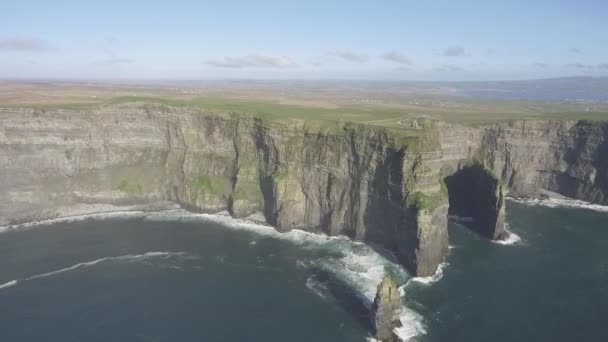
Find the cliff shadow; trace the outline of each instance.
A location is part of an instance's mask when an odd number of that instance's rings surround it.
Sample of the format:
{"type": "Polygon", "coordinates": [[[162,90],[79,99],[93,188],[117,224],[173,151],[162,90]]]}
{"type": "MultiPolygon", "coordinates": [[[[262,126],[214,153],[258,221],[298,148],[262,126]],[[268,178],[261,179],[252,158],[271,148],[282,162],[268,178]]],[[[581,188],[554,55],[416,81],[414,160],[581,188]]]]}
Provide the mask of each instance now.
{"type": "Polygon", "coordinates": [[[374,196],[368,202],[365,212],[364,220],[366,228],[364,240],[383,247],[377,251],[381,254],[387,253],[385,248],[391,251],[397,251],[397,232],[403,218],[403,196],[402,192],[403,174],[402,168],[404,157],[404,149],[398,150],[388,149],[386,158],[376,166],[373,176],[370,183],[370,191],[368,191],[368,196],[374,196]]]}
{"type": "Polygon", "coordinates": [[[315,269],[313,275],[319,282],[325,286],[330,295],[335,301],[339,305],[365,329],[371,333],[373,329],[371,322],[371,307],[372,303],[366,298],[364,298],[359,294],[350,286],[346,282],[330,272],[320,269],[315,269]]]}
{"type": "Polygon", "coordinates": [[[447,188],[449,200],[449,206],[448,215],[453,216],[469,229],[489,239],[505,239],[507,234],[504,230],[504,196],[500,180],[489,170],[480,164],[473,164],[464,167],[444,179],[445,184],[447,188]]]}

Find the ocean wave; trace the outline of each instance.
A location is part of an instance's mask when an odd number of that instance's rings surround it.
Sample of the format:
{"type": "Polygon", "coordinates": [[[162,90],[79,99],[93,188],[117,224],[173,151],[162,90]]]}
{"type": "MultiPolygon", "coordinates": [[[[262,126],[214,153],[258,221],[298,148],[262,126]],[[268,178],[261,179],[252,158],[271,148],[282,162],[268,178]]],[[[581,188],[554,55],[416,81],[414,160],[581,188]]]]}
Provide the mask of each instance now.
{"type": "MultiPolygon", "coordinates": [[[[376,252],[370,246],[350,243],[331,247],[340,249],[342,253],[342,257],[330,258],[324,258],[317,261],[317,266],[331,273],[354,290],[363,304],[370,309],[376,294],[377,287],[385,275],[390,274],[400,283],[405,283],[411,278],[401,266],[393,262],[376,252]]],[[[395,333],[404,341],[413,341],[416,337],[426,333],[422,316],[413,310],[403,305],[399,316],[402,326],[395,329],[395,333]]]]}
{"type": "Polygon", "coordinates": [[[502,245],[514,245],[520,243],[522,240],[520,236],[512,232],[505,229],[509,235],[507,239],[503,240],[491,240],[491,242],[502,245]]]}
{"type": "Polygon", "coordinates": [[[314,276],[314,275],[307,278],[306,283],[307,288],[320,297],[324,299],[328,299],[332,296],[331,295],[329,290],[323,282],[318,279],[314,276]]]}
{"type": "Polygon", "coordinates": [[[104,262],[108,262],[112,261],[117,262],[135,262],[149,259],[150,258],[169,258],[167,257],[186,255],[182,252],[148,252],[143,254],[130,254],[121,256],[100,258],[92,261],[83,262],[64,268],[24,278],[12,280],[0,285],[0,289],[12,287],[21,283],[38,279],[50,277],[55,275],[80,269],[94,266],[104,262]]]}
{"type": "Polygon", "coordinates": [[[18,281],[17,280],[14,280],[10,281],[0,285],[0,289],[11,287],[17,285],[18,281]]]}
{"type": "Polygon", "coordinates": [[[94,219],[100,220],[114,218],[123,218],[144,217],[151,212],[145,211],[133,211],[128,210],[124,211],[115,211],[98,213],[84,214],[68,216],[64,216],[56,218],[13,225],[4,226],[0,226],[0,233],[4,233],[13,231],[26,230],[32,228],[61,223],[67,223],[83,221],[94,219]]]}
{"type": "Polygon", "coordinates": [[[594,204],[580,200],[570,199],[561,199],[553,198],[545,199],[523,198],[507,198],[510,200],[519,203],[527,205],[537,205],[549,207],[554,208],[560,207],[567,208],[572,208],[587,209],[600,212],[608,212],[608,206],[596,204],[594,204]]]}
{"type": "Polygon", "coordinates": [[[402,326],[395,329],[394,332],[402,341],[406,342],[411,341],[415,341],[418,336],[426,334],[426,329],[423,323],[423,317],[416,312],[410,309],[405,308],[405,311],[403,308],[399,318],[402,324],[402,326]]]}
{"type": "Polygon", "coordinates": [[[442,262],[438,267],[436,271],[432,276],[422,277],[415,277],[410,280],[413,281],[413,282],[426,285],[430,285],[440,280],[443,276],[443,270],[450,264],[446,262],[442,262]]]}
{"type": "MultiPolygon", "coordinates": [[[[367,307],[371,307],[379,284],[384,276],[389,273],[395,277],[398,282],[405,283],[411,278],[401,266],[387,259],[373,250],[369,245],[353,241],[344,236],[329,236],[322,234],[312,233],[296,229],[283,233],[270,226],[256,222],[234,218],[224,215],[192,213],[182,209],[168,209],[157,211],[116,211],[104,213],[71,216],[14,226],[0,227],[0,232],[60,223],[92,219],[123,218],[141,218],[152,221],[211,222],[219,224],[230,229],[246,230],[268,237],[287,241],[304,248],[321,249],[331,254],[317,259],[298,262],[298,267],[320,267],[349,285],[367,307]]],[[[394,331],[405,341],[409,341],[414,337],[426,333],[421,315],[403,305],[400,317],[402,326],[394,331]]],[[[0,289],[14,286],[20,282],[53,275],[95,265],[99,263],[114,260],[134,260],[141,258],[165,255],[166,252],[151,252],[141,255],[129,255],[117,257],[104,258],[71,266],[67,268],[23,279],[19,279],[0,285],[0,289]]],[[[329,292],[320,284],[316,284],[315,279],[307,280],[306,286],[314,292],[321,296],[328,296],[329,292]]]]}

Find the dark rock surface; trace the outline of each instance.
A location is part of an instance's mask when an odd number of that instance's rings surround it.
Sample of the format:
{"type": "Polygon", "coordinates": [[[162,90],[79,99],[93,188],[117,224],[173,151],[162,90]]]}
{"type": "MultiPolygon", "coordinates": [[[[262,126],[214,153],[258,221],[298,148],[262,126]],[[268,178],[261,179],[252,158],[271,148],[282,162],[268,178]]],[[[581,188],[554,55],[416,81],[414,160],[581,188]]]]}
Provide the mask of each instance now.
{"type": "Polygon", "coordinates": [[[504,193],[502,183],[490,170],[485,169],[480,163],[466,166],[452,175],[445,178],[445,180],[449,193],[449,201],[450,203],[449,214],[471,219],[467,226],[479,234],[487,238],[494,240],[500,240],[508,238],[508,234],[504,227],[505,205],[504,193]]]}

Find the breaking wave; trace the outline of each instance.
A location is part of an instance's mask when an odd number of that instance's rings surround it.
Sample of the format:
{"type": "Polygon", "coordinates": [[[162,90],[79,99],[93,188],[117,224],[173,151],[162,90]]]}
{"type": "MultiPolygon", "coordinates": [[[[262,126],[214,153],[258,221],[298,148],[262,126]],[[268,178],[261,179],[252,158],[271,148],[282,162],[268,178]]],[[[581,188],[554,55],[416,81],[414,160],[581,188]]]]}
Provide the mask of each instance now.
{"type": "Polygon", "coordinates": [[[522,198],[507,198],[510,200],[519,203],[527,205],[537,205],[549,207],[554,208],[560,207],[567,208],[574,208],[587,209],[600,212],[608,212],[608,206],[596,204],[591,203],[579,200],[569,199],[560,199],[554,198],[544,199],[522,198]]]}
{"type": "Polygon", "coordinates": [[[83,221],[93,219],[100,220],[114,218],[131,218],[144,217],[152,212],[146,211],[113,211],[109,212],[87,214],[67,216],[64,216],[56,218],[13,225],[0,226],[0,233],[4,233],[8,232],[28,229],[61,223],[67,223],[83,221]]]}
{"type": "Polygon", "coordinates": [[[505,228],[505,229],[509,235],[507,239],[503,240],[491,240],[491,242],[502,245],[514,245],[519,243],[522,241],[520,236],[510,231],[505,228]]]}
{"type": "Polygon", "coordinates": [[[26,282],[38,279],[50,277],[59,274],[85,268],[91,267],[104,262],[136,262],[150,259],[151,258],[158,258],[165,259],[174,256],[181,256],[186,254],[182,252],[146,252],[148,253],[134,255],[132,254],[114,257],[107,257],[85,262],[79,263],[65,268],[31,276],[29,277],[12,280],[3,284],[0,284],[0,289],[12,287],[24,282],[26,282]]]}
{"type": "Polygon", "coordinates": [[[428,285],[432,284],[440,280],[443,276],[443,272],[444,268],[448,266],[450,264],[446,262],[442,262],[438,267],[434,275],[426,277],[415,277],[410,280],[412,281],[421,284],[428,285]]]}
{"type": "Polygon", "coordinates": [[[11,287],[17,285],[18,280],[13,280],[11,281],[10,281],[0,285],[0,289],[11,287]]]}

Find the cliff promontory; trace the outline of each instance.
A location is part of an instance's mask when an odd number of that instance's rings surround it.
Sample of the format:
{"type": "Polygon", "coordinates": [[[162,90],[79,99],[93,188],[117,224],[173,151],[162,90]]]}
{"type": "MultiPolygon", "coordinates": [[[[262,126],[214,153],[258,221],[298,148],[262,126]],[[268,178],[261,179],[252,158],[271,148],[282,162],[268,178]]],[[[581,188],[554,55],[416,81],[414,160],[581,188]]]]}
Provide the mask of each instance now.
{"type": "Polygon", "coordinates": [[[172,201],[189,210],[212,213],[226,211],[237,219],[261,212],[268,223],[283,232],[295,228],[335,235],[345,235],[356,240],[377,243],[392,251],[414,275],[432,275],[448,251],[447,212],[472,218],[471,228],[488,238],[503,239],[508,233],[503,229],[505,195],[536,196],[546,190],[598,203],[608,203],[608,125],[604,123],[577,121],[523,121],[478,128],[428,122],[416,130],[389,128],[342,122],[293,120],[269,121],[245,114],[218,115],[191,108],[128,104],[89,110],[66,110],[0,109],[0,207],[0,226],[55,217],[76,204],[103,204],[124,205],[172,201]]]}

